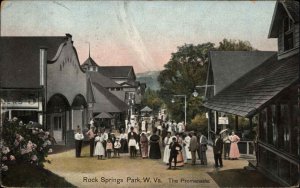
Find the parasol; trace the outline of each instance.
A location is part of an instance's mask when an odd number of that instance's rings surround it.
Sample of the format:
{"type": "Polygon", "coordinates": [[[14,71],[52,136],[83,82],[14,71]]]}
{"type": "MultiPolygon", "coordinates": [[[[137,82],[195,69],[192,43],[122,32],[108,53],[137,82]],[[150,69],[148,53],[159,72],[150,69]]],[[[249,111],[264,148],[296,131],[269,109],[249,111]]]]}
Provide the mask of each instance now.
{"type": "Polygon", "coordinates": [[[228,131],[228,129],[224,129],[222,130],[221,130],[219,134],[221,134],[227,131],[228,131]]]}

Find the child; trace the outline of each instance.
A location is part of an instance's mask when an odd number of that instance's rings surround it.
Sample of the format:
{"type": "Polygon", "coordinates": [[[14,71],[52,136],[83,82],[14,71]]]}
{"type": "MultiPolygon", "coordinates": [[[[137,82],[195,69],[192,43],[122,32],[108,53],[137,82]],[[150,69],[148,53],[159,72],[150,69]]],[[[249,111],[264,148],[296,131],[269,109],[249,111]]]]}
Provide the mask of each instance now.
{"type": "Polygon", "coordinates": [[[113,149],[113,146],[111,140],[112,139],[108,139],[106,145],[107,157],[110,158],[111,158],[111,153],[113,149]]]}
{"type": "Polygon", "coordinates": [[[119,153],[120,147],[121,149],[121,144],[119,138],[120,137],[117,137],[115,142],[114,145],[114,157],[120,157],[119,153]]]}

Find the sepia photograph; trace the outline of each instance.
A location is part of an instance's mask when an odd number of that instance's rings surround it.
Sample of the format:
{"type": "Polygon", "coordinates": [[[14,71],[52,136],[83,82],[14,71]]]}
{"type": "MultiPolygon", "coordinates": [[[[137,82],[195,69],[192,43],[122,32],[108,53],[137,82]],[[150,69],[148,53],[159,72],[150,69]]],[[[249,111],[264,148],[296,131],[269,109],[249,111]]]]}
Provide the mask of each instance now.
{"type": "Polygon", "coordinates": [[[299,30],[299,0],[106,0],[3,0],[0,9],[0,187],[67,187],[94,188],[137,187],[146,188],[205,187],[209,188],[230,187],[300,187],[300,85],[299,30]]]}

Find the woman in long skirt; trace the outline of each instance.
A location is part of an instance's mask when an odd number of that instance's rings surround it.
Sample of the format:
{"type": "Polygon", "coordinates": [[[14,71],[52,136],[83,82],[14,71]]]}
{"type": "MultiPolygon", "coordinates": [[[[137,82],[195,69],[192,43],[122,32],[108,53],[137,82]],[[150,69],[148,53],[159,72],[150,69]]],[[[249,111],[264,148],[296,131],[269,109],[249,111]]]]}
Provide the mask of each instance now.
{"type": "Polygon", "coordinates": [[[141,148],[141,152],[142,158],[148,158],[148,139],[145,133],[143,133],[145,132],[141,133],[140,142],[141,148]]]}
{"type": "Polygon", "coordinates": [[[232,134],[229,138],[231,142],[230,148],[230,152],[229,157],[231,159],[237,159],[241,156],[240,155],[237,143],[240,141],[240,138],[236,135],[235,134],[233,131],[232,134]]]}
{"type": "Polygon", "coordinates": [[[120,153],[128,153],[128,147],[127,134],[124,133],[124,130],[122,130],[120,136],[120,142],[121,144],[120,153]]]}
{"type": "Polygon", "coordinates": [[[164,151],[163,162],[167,164],[167,165],[169,164],[170,150],[170,144],[172,143],[171,132],[168,132],[168,133],[164,140],[164,144],[165,148],[164,151]]]}
{"type": "Polygon", "coordinates": [[[95,142],[96,144],[94,152],[94,156],[98,156],[98,160],[101,159],[102,161],[104,154],[105,156],[105,150],[102,142],[104,141],[104,137],[102,133],[102,136],[100,132],[98,132],[97,136],[95,138],[95,142]]]}
{"type": "MultiPolygon", "coordinates": [[[[178,151],[177,158],[177,160],[176,167],[180,167],[184,166],[184,160],[182,151],[178,151]]],[[[176,138],[179,145],[183,146],[183,140],[180,136],[178,132],[176,135],[176,138]]],[[[175,167],[174,163],[172,161],[172,166],[175,167]]]]}
{"type": "Polygon", "coordinates": [[[160,159],[161,157],[161,153],[159,143],[160,137],[156,134],[157,130],[155,127],[153,130],[153,134],[154,135],[150,136],[150,147],[149,158],[152,159],[160,159]]]}
{"type": "MultiPolygon", "coordinates": [[[[184,148],[183,148],[185,151],[186,156],[186,160],[189,160],[191,159],[191,152],[189,150],[191,137],[188,135],[187,134],[184,138],[184,142],[183,140],[184,144],[184,148]]],[[[184,162],[186,163],[187,161],[184,162]]]]}

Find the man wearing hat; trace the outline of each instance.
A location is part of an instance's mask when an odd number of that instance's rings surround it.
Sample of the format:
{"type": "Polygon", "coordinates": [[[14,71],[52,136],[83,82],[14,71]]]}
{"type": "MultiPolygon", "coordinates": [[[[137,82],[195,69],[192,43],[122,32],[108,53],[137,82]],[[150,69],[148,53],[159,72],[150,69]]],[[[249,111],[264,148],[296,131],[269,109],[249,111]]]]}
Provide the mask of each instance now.
{"type": "Polygon", "coordinates": [[[201,162],[201,165],[207,165],[207,155],[206,157],[207,143],[208,145],[207,138],[200,132],[199,131],[198,146],[199,146],[198,149],[198,155],[201,162]]]}
{"type": "Polygon", "coordinates": [[[223,143],[222,139],[221,139],[219,134],[214,135],[216,136],[216,137],[213,144],[213,151],[214,155],[215,165],[216,169],[218,167],[223,167],[222,159],[223,143]]]}
{"type": "Polygon", "coordinates": [[[95,127],[92,123],[90,126],[90,127],[89,131],[85,134],[88,136],[90,145],[90,157],[93,157],[94,152],[95,136],[96,136],[95,127]]]}
{"type": "Polygon", "coordinates": [[[190,142],[190,146],[189,150],[191,151],[192,161],[192,165],[195,165],[196,163],[196,152],[198,148],[197,136],[196,138],[194,131],[191,131],[190,134],[191,139],[190,142]]]}
{"type": "Polygon", "coordinates": [[[174,159],[174,170],[176,169],[177,159],[178,151],[179,153],[182,149],[182,146],[177,142],[177,138],[175,137],[173,137],[172,140],[172,142],[169,147],[170,150],[169,165],[168,169],[171,169],[171,167],[173,159],[174,159]]]}

